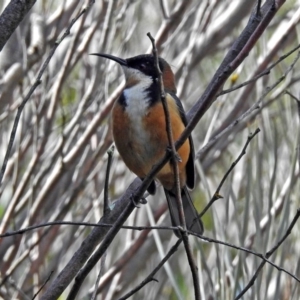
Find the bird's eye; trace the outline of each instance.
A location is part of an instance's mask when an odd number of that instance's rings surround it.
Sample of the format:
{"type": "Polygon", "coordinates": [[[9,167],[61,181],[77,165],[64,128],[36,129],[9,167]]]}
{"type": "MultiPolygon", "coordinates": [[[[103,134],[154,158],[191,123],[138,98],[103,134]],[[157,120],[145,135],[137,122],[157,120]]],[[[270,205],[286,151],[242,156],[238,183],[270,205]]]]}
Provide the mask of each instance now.
{"type": "Polygon", "coordinates": [[[145,70],[146,68],[146,64],[144,63],[143,62],[140,66],[141,71],[142,70],[145,70]]]}

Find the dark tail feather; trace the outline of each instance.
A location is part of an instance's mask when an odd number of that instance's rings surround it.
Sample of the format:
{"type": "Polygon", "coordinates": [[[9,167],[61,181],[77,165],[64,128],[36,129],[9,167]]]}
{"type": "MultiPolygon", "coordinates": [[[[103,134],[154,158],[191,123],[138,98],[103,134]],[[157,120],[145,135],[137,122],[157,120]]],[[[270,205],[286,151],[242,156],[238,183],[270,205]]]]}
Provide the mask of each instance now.
{"type": "MultiPolygon", "coordinates": [[[[201,235],[204,231],[202,221],[198,218],[198,214],[194,206],[188,191],[186,187],[184,187],[181,192],[181,195],[185,217],[187,229],[201,235]]],[[[178,226],[180,225],[180,221],[178,207],[177,205],[176,194],[171,191],[164,189],[168,203],[171,218],[172,226],[178,226]]],[[[180,234],[176,231],[174,231],[177,237],[180,237],[180,234]]]]}

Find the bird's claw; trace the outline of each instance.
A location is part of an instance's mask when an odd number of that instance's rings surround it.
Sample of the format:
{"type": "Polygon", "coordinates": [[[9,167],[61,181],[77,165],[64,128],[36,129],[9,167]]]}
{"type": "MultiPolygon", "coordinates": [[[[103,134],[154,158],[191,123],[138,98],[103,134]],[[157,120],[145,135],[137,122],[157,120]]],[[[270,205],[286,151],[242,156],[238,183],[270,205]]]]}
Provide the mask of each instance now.
{"type": "MultiPolygon", "coordinates": [[[[178,153],[179,152],[175,152],[175,158],[177,162],[182,162],[182,160],[178,153]]],[[[167,153],[168,151],[171,155],[172,153],[173,152],[171,147],[169,146],[167,146],[167,153]]]]}
{"type": "Polygon", "coordinates": [[[145,204],[143,205],[147,204],[147,202],[146,198],[142,197],[142,199],[141,197],[139,201],[141,204],[145,204]]]}
{"type": "Polygon", "coordinates": [[[137,208],[140,208],[134,198],[135,198],[134,195],[131,195],[130,199],[132,204],[137,208]]]}

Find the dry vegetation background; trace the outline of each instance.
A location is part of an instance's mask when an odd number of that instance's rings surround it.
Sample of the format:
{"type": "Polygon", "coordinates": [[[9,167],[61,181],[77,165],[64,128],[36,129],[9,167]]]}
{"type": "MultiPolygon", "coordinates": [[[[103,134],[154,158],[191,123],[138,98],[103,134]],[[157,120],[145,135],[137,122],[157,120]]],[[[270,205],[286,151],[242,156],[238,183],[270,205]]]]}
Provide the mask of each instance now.
{"type": "MultiPolygon", "coordinates": [[[[103,52],[126,58],[151,51],[151,43],[145,33],[150,32],[156,39],[159,54],[171,64],[177,78],[178,94],[188,112],[196,102],[212,78],[228,50],[246,25],[257,2],[248,0],[158,1],[94,1],[43,1],[36,2],[0,53],[0,156],[2,165],[18,108],[35,82],[42,66],[54,49],[54,53],[42,76],[42,80],[23,108],[5,173],[1,183],[0,223],[0,299],[34,299],[47,299],[44,293],[62,278],[56,278],[85,240],[98,244],[106,232],[101,228],[92,237],[93,227],[72,225],[48,226],[12,235],[4,234],[30,226],[55,221],[66,221],[98,223],[103,214],[104,185],[108,158],[107,151],[113,143],[110,127],[110,110],[122,87],[124,78],[120,69],[115,63],[88,55],[94,52],[103,52]],[[89,4],[89,8],[78,19],[64,40],[60,40],[73,19],[89,4]]],[[[230,173],[220,191],[223,198],[216,201],[204,215],[205,236],[265,255],[285,234],[299,207],[300,129],[299,125],[300,105],[298,50],[293,52],[263,76],[244,87],[219,96],[201,119],[193,132],[197,158],[196,164],[197,184],[191,195],[199,212],[208,204],[224,175],[241,152],[248,138],[257,128],[261,130],[251,141],[244,156],[230,173]],[[230,125],[229,129],[222,133],[214,142],[210,141],[230,125]],[[240,118],[251,107],[249,115],[240,118]]],[[[242,299],[299,299],[300,255],[299,221],[269,259],[275,266],[250,253],[214,242],[208,242],[195,237],[189,238],[194,258],[198,268],[201,299],[236,299],[253,278],[253,284],[242,299]],[[265,263],[261,271],[254,276],[261,263],[265,263]]],[[[136,286],[154,269],[177,240],[172,230],[141,230],[121,229],[81,285],[77,299],[117,299],[136,286]]],[[[283,4],[248,56],[225,84],[224,89],[234,87],[254,77],[264,71],[281,57],[299,44],[300,0],[274,1],[283,4]]],[[[129,299],[194,299],[193,283],[183,244],[178,249],[161,269],[153,276],[159,282],[151,281],[129,299]]],[[[133,210],[125,224],[132,226],[170,226],[164,194],[160,190],[154,197],[147,197],[148,203],[133,210]]],[[[111,202],[129,201],[130,191],[118,201],[135,177],[124,165],[115,150],[110,170],[109,197],[111,202]]],[[[75,270],[69,278],[70,283],[60,299],[66,299],[74,282],[75,270]]],[[[0,7],[3,11],[9,1],[2,1],[0,7]]]]}

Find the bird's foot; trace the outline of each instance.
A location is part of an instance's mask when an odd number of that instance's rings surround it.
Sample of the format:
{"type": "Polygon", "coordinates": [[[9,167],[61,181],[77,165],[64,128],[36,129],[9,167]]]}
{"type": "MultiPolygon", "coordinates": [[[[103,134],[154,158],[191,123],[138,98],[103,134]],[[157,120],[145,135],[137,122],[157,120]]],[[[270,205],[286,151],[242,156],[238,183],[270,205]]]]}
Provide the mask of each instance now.
{"type": "Polygon", "coordinates": [[[133,194],[130,198],[130,199],[132,203],[136,208],[140,208],[141,207],[137,205],[140,203],[143,204],[147,204],[147,202],[146,198],[143,197],[141,198],[137,201],[133,198],[135,198],[133,194]]]}
{"type": "MultiPolygon", "coordinates": [[[[178,153],[178,152],[173,153],[175,154],[175,160],[178,162],[182,162],[182,160],[178,153]]],[[[167,146],[166,151],[172,155],[173,150],[172,149],[170,146],[167,146]]]]}

